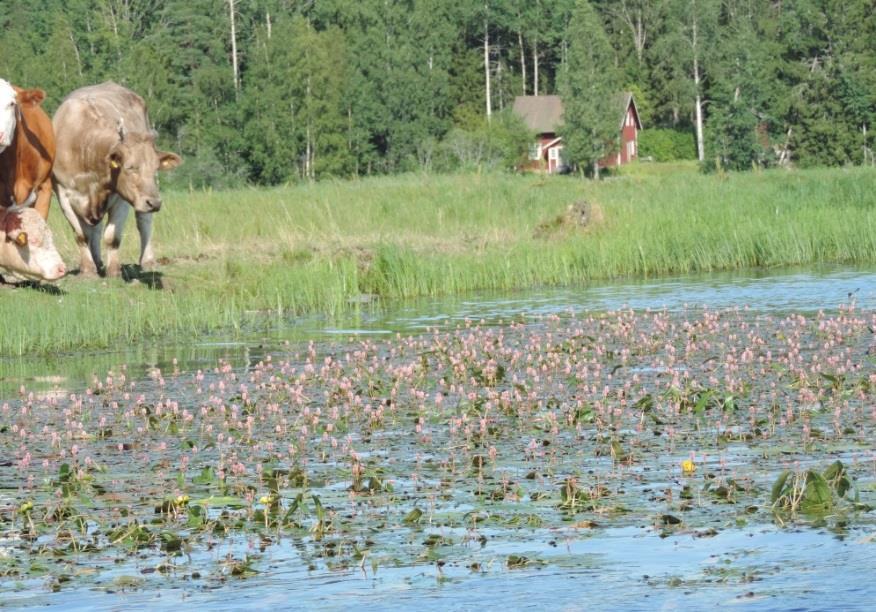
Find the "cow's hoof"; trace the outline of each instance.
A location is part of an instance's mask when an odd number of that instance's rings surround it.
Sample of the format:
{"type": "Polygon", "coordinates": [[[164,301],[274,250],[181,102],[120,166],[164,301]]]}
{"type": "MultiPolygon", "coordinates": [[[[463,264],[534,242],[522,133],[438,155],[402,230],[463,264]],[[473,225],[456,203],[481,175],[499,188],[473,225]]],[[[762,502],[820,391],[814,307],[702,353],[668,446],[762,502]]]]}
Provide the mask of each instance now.
{"type": "Polygon", "coordinates": [[[79,271],[79,276],[83,278],[97,278],[99,275],[96,268],[92,263],[91,265],[81,264],[79,271]]]}

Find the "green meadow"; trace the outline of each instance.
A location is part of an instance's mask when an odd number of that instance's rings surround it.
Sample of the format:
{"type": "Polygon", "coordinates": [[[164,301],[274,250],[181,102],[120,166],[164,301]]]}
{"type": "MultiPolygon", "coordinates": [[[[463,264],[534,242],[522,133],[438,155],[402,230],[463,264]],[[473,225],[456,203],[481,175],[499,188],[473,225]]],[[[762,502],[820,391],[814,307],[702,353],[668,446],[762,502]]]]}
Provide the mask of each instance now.
{"type": "MultiPolygon", "coordinates": [[[[876,168],[793,170],[703,175],[691,164],[641,164],[598,183],[572,176],[553,177],[502,174],[408,175],[224,191],[164,190],[165,206],[155,219],[154,246],[161,263],[155,272],[143,273],[128,264],[128,281],[78,278],[78,256],[70,230],[54,202],[50,218],[62,255],[74,272],[54,286],[7,288],[0,291],[0,354],[8,356],[118,346],[151,337],[192,337],[214,329],[239,330],[256,320],[318,312],[332,317],[362,306],[402,298],[550,286],[581,285],[602,280],[759,267],[831,263],[876,264],[876,168]]],[[[134,264],[139,250],[135,224],[129,220],[122,249],[123,263],[134,264]]]]}

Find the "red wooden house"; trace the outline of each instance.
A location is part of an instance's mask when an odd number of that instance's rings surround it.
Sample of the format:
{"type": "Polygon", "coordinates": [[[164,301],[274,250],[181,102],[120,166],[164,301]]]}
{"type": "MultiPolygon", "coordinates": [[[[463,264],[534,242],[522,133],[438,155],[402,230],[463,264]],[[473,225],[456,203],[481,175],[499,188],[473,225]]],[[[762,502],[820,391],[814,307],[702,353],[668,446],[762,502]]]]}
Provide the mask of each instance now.
{"type": "MultiPolygon", "coordinates": [[[[537,135],[530,149],[529,159],[522,169],[550,173],[560,172],[569,169],[562,156],[563,142],[558,132],[562,123],[563,106],[560,96],[519,96],[514,99],[513,111],[522,118],[526,126],[537,135]]],[[[618,109],[620,120],[618,137],[612,151],[599,162],[600,168],[613,167],[625,164],[638,158],[638,132],[642,126],[632,93],[624,92],[618,101],[618,109]]]]}

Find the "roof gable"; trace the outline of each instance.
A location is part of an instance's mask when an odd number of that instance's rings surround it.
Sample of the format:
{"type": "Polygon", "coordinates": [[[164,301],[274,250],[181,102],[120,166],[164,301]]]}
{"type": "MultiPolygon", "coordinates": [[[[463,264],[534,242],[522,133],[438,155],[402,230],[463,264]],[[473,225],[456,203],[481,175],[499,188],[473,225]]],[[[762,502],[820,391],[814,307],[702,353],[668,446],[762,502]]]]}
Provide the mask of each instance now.
{"type": "Polygon", "coordinates": [[[619,99],[619,104],[621,115],[620,129],[623,129],[628,109],[632,106],[634,118],[636,123],[636,127],[639,131],[643,129],[638,110],[632,92],[623,92],[619,99]]]}

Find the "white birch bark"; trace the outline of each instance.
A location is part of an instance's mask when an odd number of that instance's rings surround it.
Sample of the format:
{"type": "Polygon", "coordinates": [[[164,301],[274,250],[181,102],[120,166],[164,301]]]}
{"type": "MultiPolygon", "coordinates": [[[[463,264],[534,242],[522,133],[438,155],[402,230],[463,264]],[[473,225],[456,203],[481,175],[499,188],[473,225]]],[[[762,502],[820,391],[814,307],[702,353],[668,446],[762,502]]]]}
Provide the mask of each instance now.
{"type": "Polygon", "coordinates": [[[485,95],[486,117],[488,121],[491,121],[492,110],[491,101],[491,82],[490,75],[489,52],[489,23],[487,15],[488,6],[485,2],[484,33],[484,60],[485,82],[485,95]]]}
{"type": "Polygon", "coordinates": [[[239,77],[238,54],[237,50],[236,35],[235,8],[236,2],[238,0],[228,0],[230,27],[230,32],[232,56],[233,81],[235,92],[235,98],[238,95],[240,82],[239,77]]]}
{"type": "Polygon", "coordinates": [[[700,87],[701,77],[700,73],[699,60],[698,33],[697,25],[696,2],[693,0],[692,5],[692,34],[691,43],[693,55],[693,76],[695,88],[695,127],[696,133],[698,159],[701,163],[704,159],[704,144],[703,125],[702,102],[700,87]]]}
{"type": "Polygon", "coordinates": [[[523,40],[522,31],[518,29],[518,42],[520,53],[520,64],[522,80],[522,95],[526,96],[527,86],[526,70],[525,53],[524,42],[523,40]]]}

